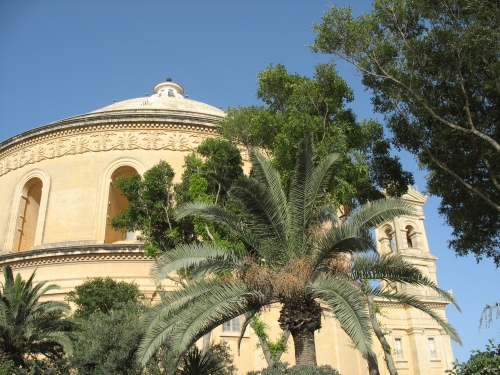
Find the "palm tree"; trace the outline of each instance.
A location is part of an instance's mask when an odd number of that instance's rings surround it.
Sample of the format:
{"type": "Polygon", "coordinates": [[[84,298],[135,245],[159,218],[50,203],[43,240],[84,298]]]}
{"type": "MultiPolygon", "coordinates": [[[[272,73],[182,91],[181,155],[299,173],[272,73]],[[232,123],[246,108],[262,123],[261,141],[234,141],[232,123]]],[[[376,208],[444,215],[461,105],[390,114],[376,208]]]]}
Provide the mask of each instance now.
{"type": "MultiPolygon", "coordinates": [[[[251,152],[252,178],[237,180],[227,193],[238,203],[241,211],[239,216],[216,205],[203,203],[189,203],[180,207],[177,212],[179,219],[193,214],[216,222],[234,231],[246,245],[249,251],[240,252],[211,243],[183,244],[161,256],[152,270],[152,275],[158,283],[172,272],[190,268],[192,279],[185,286],[164,296],[161,302],[153,308],[147,320],[148,329],[139,349],[139,356],[144,364],[168,337],[181,354],[205,333],[233,318],[244,315],[243,333],[253,316],[265,306],[275,303],[281,303],[279,322],[282,329],[290,331],[294,342],[296,364],[317,365],[314,332],[320,328],[322,311],[319,301],[329,306],[359,350],[366,355],[371,352],[371,324],[366,308],[366,300],[359,287],[347,273],[335,271],[339,257],[376,250],[370,229],[396,216],[412,213],[409,203],[396,199],[379,200],[355,209],[341,221],[329,206],[318,204],[326,200],[325,192],[339,155],[330,154],[314,166],[311,139],[305,139],[299,146],[296,165],[288,194],[284,191],[279,173],[271,167],[270,162],[256,150],[251,152]]],[[[372,267],[363,272],[381,279],[393,278],[400,282],[410,282],[414,285],[425,285],[438,290],[434,284],[420,274],[418,279],[414,279],[415,269],[393,271],[390,258],[385,259],[384,267],[372,267]]],[[[450,298],[446,293],[439,291],[445,298],[450,298]]]]}
{"type": "Polygon", "coordinates": [[[40,298],[46,293],[59,287],[51,284],[46,286],[46,281],[33,286],[34,271],[28,280],[23,280],[19,274],[14,278],[11,266],[4,266],[3,271],[5,281],[0,292],[0,363],[12,360],[16,367],[24,367],[28,358],[37,358],[41,355],[53,359],[60,357],[63,349],[67,354],[71,354],[71,343],[65,332],[70,326],[68,322],[62,319],[64,313],[69,312],[69,306],[64,303],[51,301],[39,302],[40,298]]]}

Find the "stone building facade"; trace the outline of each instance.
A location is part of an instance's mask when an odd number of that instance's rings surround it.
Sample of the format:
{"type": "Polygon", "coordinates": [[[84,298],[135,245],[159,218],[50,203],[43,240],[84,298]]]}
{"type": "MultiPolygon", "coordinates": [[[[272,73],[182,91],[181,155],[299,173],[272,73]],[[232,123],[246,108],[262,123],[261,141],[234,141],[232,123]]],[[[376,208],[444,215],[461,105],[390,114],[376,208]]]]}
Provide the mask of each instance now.
{"type": "MultiPolygon", "coordinates": [[[[108,225],[111,218],[127,206],[127,201],[112,184],[116,177],[136,173],[143,173],[161,160],[167,160],[180,180],[185,155],[205,138],[215,136],[214,126],[225,113],[209,105],[185,98],[182,86],[168,80],[155,85],[153,96],[122,101],[83,115],[67,118],[20,134],[0,143],[0,260],[0,266],[8,264],[25,278],[36,269],[36,281],[48,280],[60,286],[60,291],[52,291],[50,298],[62,300],[69,291],[89,277],[108,276],[120,280],[136,282],[147,296],[155,291],[148,274],[153,261],[144,257],[141,243],[136,239],[137,233],[116,232],[108,225]]],[[[416,310],[397,303],[378,301],[382,308],[381,322],[395,351],[394,357],[400,374],[428,375],[443,374],[451,365],[453,358],[449,337],[434,321],[416,310]]],[[[397,252],[421,269],[425,275],[436,281],[435,257],[429,251],[423,222],[424,218],[422,207],[427,197],[411,189],[405,198],[417,207],[418,214],[410,217],[400,217],[377,228],[378,252],[397,252]]],[[[366,362],[353,347],[331,312],[325,307],[323,327],[316,335],[318,364],[330,364],[344,374],[367,374],[366,362]]],[[[249,327],[246,331],[239,356],[235,347],[241,321],[236,319],[214,330],[213,340],[225,340],[230,344],[240,373],[265,367],[265,362],[260,349],[256,348],[257,339],[249,327]]],[[[390,285],[420,297],[430,306],[444,316],[447,303],[431,291],[399,285],[390,285]]],[[[270,326],[272,339],[280,333],[278,325],[279,305],[264,313],[263,320],[270,326]]],[[[293,364],[293,344],[283,358],[293,364]]],[[[381,348],[377,348],[380,358],[379,362],[383,364],[381,348]]]]}

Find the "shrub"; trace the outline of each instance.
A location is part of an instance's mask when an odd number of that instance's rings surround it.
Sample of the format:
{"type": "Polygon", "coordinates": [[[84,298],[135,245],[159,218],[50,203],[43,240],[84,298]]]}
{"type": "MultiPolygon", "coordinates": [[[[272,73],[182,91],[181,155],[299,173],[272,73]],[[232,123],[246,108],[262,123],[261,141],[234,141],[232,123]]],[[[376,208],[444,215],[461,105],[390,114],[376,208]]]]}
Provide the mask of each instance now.
{"type": "Polygon", "coordinates": [[[291,368],[287,368],[288,363],[278,363],[273,367],[266,368],[259,371],[252,371],[247,373],[247,375],[340,375],[340,373],[328,365],[321,366],[317,366],[297,365],[291,368]]]}

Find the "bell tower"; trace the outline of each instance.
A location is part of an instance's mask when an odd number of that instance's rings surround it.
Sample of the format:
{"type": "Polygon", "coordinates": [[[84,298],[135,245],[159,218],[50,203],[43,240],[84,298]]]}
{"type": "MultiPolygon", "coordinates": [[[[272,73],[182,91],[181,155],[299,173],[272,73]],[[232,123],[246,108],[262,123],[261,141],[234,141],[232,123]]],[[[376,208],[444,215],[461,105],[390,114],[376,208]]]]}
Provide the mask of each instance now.
{"type": "MultiPolygon", "coordinates": [[[[381,306],[382,314],[378,315],[381,323],[386,329],[386,337],[395,352],[393,356],[397,367],[401,372],[422,375],[427,374],[442,373],[444,369],[450,368],[453,357],[450,338],[442,328],[430,317],[419,310],[403,304],[380,299],[375,302],[381,306]]],[[[410,187],[408,193],[401,197],[415,207],[415,214],[400,216],[381,225],[374,230],[377,242],[377,251],[381,254],[387,254],[392,253],[400,256],[420,270],[424,275],[437,284],[436,267],[435,262],[437,258],[430,251],[424,226],[424,213],[422,208],[428,197],[410,187]]],[[[397,292],[414,296],[437,313],[446,319],[445,308],[449,303],[428,287],[419,287],[398,283],[386,285],[397,292]]]]}

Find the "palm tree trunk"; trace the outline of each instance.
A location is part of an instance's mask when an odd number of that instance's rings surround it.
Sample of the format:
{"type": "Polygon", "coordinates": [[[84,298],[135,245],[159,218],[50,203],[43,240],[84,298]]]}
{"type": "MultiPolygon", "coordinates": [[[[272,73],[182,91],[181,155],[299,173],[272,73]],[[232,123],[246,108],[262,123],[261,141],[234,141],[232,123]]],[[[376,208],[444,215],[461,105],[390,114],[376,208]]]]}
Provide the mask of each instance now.
{"type": "Polygon", "coordinates": [[[383,333],[379,324],[375,313],[373,309],[374,301],[373,296],[368,294],[367,296],[368,302],[368,306],[371,323],[374,331],[378,339],[382,346],[384,353],[388,370],[389,370],[390,375],[398,375],[392,355],[392,350],[383,333]]]}
{"type": "Polygon", "coordinates": [[[306,328],[304,329],[299,329],[290,331],[293,338],[295,351],[295,355],[296,365],[302,365],[317,366],[314,332],[315,331],[306,328]]]}
{"type": "Polygon", "coordinates": [[[369,373],[369,375],[380,375],[378,364],[378,361],[376,355],[372,352],[371,352],[365,357],[368,363],[369,373]]]}
{"type": "Polygon", "coordinates": [[[302,365],[317,366],[314,332],[321,328],[322,309],[319,303],[309,296],[303,296],[287,303],[284,303],[280,312],[279,323],[281,329],[290,331],[294,342],[296,365],[302,365]]]}

